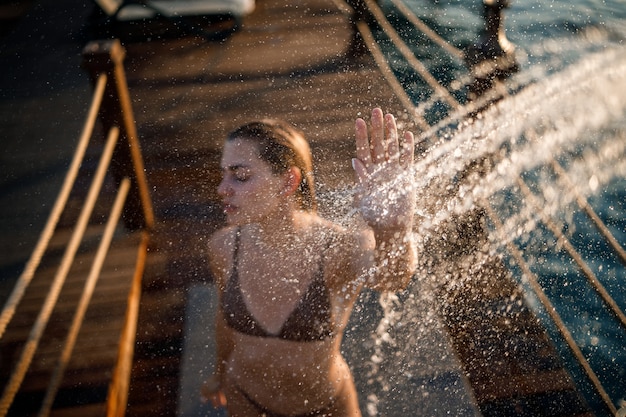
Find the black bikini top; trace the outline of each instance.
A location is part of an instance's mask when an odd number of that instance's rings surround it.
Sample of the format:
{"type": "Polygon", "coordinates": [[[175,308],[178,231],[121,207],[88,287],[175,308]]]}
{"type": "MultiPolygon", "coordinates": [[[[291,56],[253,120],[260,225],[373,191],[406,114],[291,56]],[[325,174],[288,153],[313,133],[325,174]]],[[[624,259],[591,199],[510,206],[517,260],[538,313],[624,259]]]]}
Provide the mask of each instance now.
{"type": "Polygon", "coordinates": [[[304,295],[299,301],[296,307],[283,324],[279,333],[275,334],[266,331],[248,310],[240,286],[237,268],[240,239],[239,229],[236,233],[234,249],[233,264],[231,275],[227,283],[222,298],[221,305],[227,325],[237,331],[251,336],[279,338],[292,341],[319,341],[331,337],[333,333],[331,321],[331,306],[329,290],[325,284],[323,270],[323,262],[320,262],[320,266],[304,295]]]}

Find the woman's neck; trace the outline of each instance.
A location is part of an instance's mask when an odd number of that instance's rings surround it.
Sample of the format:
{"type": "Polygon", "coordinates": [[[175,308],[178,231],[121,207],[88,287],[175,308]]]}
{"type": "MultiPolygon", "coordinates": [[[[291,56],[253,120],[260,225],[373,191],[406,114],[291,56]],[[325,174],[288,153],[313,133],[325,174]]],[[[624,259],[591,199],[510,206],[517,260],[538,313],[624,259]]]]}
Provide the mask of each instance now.
{"type": "Polygon", "coordinates": [[[249,229],[253,238],[260,244],[266,247],[284,247],[286,243],[293,243],[303,238],[302,233],[304,218],[303,213],[297,210],[289,210],[281,213],[271,219],[266,219],[267,221],[251,224],[249,229]]]}

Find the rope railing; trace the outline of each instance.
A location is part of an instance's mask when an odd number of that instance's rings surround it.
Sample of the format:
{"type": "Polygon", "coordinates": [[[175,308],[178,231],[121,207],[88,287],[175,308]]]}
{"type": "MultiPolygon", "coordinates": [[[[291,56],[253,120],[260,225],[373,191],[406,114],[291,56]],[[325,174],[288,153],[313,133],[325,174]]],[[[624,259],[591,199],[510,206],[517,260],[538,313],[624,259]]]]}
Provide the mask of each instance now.
{"type": "Polygon", "coordinates": [[[141,292],[141,283],[146,261],[149,240],[149,236],[148,232],[144,230],[141,235],[141,240],[137,249],[137,257],[134,275],[132,279],[131,286],[128,296],[128,300],[123,329],[121,335],[118,348],[118,359],[113,374],[112,380],[110,384],[106,403],[107,407],[107,417],[122,417],[125,415],[133,356],[136,331],[139,313],[139,307],[141,292]]]}
{"type": "Polygon", "coordinates": [[[118,130],[114,129],[110,133],[87,197],[76,225],[64,253],[59,267],[56,273],[38,316],[32,328],[20,357],[14,368],[8,383],[0,400],[0,417],[6,416],[13,400],[23,381],[25,375],[29,367],[57,301],[83,237],[102,185],[104,181],[106,172],[110,163],[118,137],[118,130]]]}
{"type": "Polygon", "coordinates": [[[115,409],[116,413],[107,415],[119,417],[124,416],[137,322],[140,292],[149,236],[148,229],[153,226],[154,218],[126,84],[122,64],[123,52],[118,41],[106,41],[87,45],[84,55],[94,86],[94,93],[78,143],[60,191],[39,239],[0,315],[0,340],[5,336],[17,337],[8,329],[43,258],[47,253],[61,216],[65,212],[98,117],[102,123],[107,136],[87,193],[56,270],[19,354],[19,359],[13,364],[0,400],[0,417],[7,415],[33,363],[34,358],[55,309],[61,300],[61,292],[75,263],[107,174],[111,173],[117,185],[117,193],[80,295],[73,313],[73,318],[48,383],[38,417],[49,416],[69,364],[99,279],[117,227],[122,217],[128,229],[143,228],[126,303],[126,313],[119,336],[118,355],[109,386],[107,410],[115,409]]]}
{"type": "Polygon", "coordinates": [[[575,262],[593,288],[600,296],[606,305],[620,322],[626,331],[626,315],[621,310],[618,305],[606,289],[598,279],[596,275],[579,254],[564,234],[561,229],[545,212],[535,196],[526,184],[522,178],[517,178],[517,185],[527,201],[532,205],[539,214],[543,222],[557,238],[559,242],[575,262]]]}
{"type": "Polygon", "coordinates": [[[423,118],[417,114],[416,109],[408,95],[393,73],[370,30],[365,22],[360,22],[356,24],[362,36],[383,76],[401,102],[402,106],[411,114],[418,127],[422,130],[426,130],[429,126],[423,118]]]}
{"type": "Polygon", "coordinates": [[[554,159],[550,160],[553,171],[566,183],[569,190],[573,192],[578,205],[587,215],[600,233],[607,241],[618,256],[622,264],[626,266],[626,251],[620,244],[602,220],[588,202],[586,198],[578,191],[567,175],[564,168],[554,159]]]}
{"type": "Polygon", "coordinates": [[[82,294],[71,325],[63,347],[61,355],[50,382],[42,405],[38,415],[40,417],[48,416],[59,387],[68,364],[88,307],[97,283],[110,245],[113,238],[113,234],[121,216],[122,211],[130,186],[130,180],[126,178],[122,181],[112,208],[103,234],[88,276],[86,280],[82,294]]]}
{"type": "Polygon", "coordinates": [[[420,19],[404,4],[402,0],[390,0],[394,5],[413,26],[431,39],[435,43],[459,61],[464,61],[465,55],[461,50],[453,46],[439,35],[420,19]]]}
{"type": "MultiPolygon", "coordinates": [[[[614,236],[606,225],[591,206],[569,177],[566,171],[562,166],[555,158],[551,157],[549,163],[553,171],[567,188],[570,193],[574,196],[577,204],[582,211],[586,214],[598,231],[606,240],[609,245],[616,254],[622,264],[626,266],[626,251],[614,236]]],[[[536,132],[529,132],[533,140],[538,140],[536,132]]]]}
{"type": "MultiPolygon", "coordinates": [[[[489,91],[475,100],[463,105],[440,83],[414,55],[386,18],[380,7],[371,0],[363,0],[363,5],[370,7],[379,24],[387,34],[410,65],[412,69],[422,76],[435,92],[430,101],[434,101],[441,96],[451,108],[449,116],[432,127],[422,116],[420,108],[415,105],[393,72],[369,27],[366,21],[355,21],[355,28],[360,34],[366,46],[387,82],[401,102],[404,108],[412,115],[413,119],[420,131],[420,146],[424,146],[432,142],[430,139],[440,127],[447,125],[450,121],[462,119],[502,97],[502,93],[498,91],[489,91]]],[[[452,55],[459,56],[463,53],[451,45],[431,30],[427,35],[432,36],[437,43],[443,43],[447,45],[446,50],[450,49],[454,51],[452,55]]],[[[336,6],[343,12],[348,12],[353,9],[343,2],[344,7],[336,6]]],[[[417,23],[417,27],[421,29],[425,24],[417,23]]],[[[334,0],[336,4],[340,0],[334,0]]]]}
{"type": "Polygon", "coordinates": [[[67,202],[77,176],[96,122],[106,83],[108,78],[103,74],[97,81],[91,105],[75,152],[59,194],[37,243],[23,271],[13,288],[12,292],[5,305],[0,316],[0,339],[1,339],[18,306],[38,267],[45,252],[67,202]]]}
{"type": "MultiPolygon", "coordinates": [[[[378,23],[414,71],[420,75],[435,92],[430,101],[441,97],[447,104],[451,106],[451,110],[447,118],[437,124],[445,125],[452,121],[458,120],[473,114],[487,107],[492,103],[507,95],[507,91],[500,84],[496,84],[493,89],[484,92],[473,100],[461,105],[451,92],[460,88],[450,90],[442,85],[419,60],[402,39],[390,23],[382,10],[374,0],[363,0],[378,23]]],[[[465,62],[466,58],[465,53],[440,36],[420,19],[406,6],[402,0],[390,0],[394,6],[416,29],[424,34],[440,47],[457,60],[465,62]]],[[[433,133],[428,133],[422,136],[424,143],[433,133]]],[[[437,131],[437,126],[431,126],[429,132],[437,131]]],[[[466,83],[471,84],[474,80],[470,78],[466,83]]]]}
{"type": "Polygon", "coordinates": [[[396,48],[403,56],[409,64],[428,84],[434,91],[436,95],[440,97],[449,105],[454,109],[460,106],[458,102],[450,93],[430,72],[422,62],[417,59],[411,50],[401,38],[387,19],[380,7],[372,0],[363,0],[371,13],[390,39],[396,48]]]}
{"type": "MultiPolygon", "coordinates": [[[[520,250],[511,241],[507,240],[506,245],[509,252],[513,257],[518,265],[522,270],[526,279],[547,313],[555,324],[558,330],[594,387],[604,402],[614,415],[617,411],[616,407],[610,398],[600,381],[597,375],[593,370],[574,339],[571,333],[544,291],[536,276],[531,270],[528,264],[525,260],[520,250]]],[[[502,222],[491,206],[487,201],[483,205],[489,218],[493,223],[496,229],[500,231],[504,229],[502,222]]]]}

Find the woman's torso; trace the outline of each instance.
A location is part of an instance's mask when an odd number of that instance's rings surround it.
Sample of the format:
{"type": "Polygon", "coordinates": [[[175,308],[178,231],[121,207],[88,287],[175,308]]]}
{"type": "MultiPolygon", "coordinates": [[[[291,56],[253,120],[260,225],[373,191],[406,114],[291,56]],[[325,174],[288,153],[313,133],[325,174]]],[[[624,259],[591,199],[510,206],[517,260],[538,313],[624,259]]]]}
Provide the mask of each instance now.
{"type": "MultiPolygon", "coordinates": [[[[254,245],[250,230],[245,226],[239,229],[239,237],[233,229],[233,243],[227,246],[232,250],[231,265],[225,269],[225,276],[221,277],[222,289],[233,291],[231,280],[236,279],[248,314],[265,335],[229,327],[234,343],[234,349],[229,357],[228,376],[230,381],[260,403],[272,404],[276,411],[283,409],[293,410],[294,404],[302,404],[303,410],[324,406],[335,396],[344,380],[350,378],[350,373],[340,352],[341,336],[358,291],[339,284],[350,279],[341,275],[351,273],[338,257],[342,250],[337,229],[322,222],[311,222],[306,236],[299,242],[294,243],[282,253],[270,252],[254,245]],[[295,333],[284,327],[303,305],[305,295],[309,295],[313,286],[320,292],[318,279],[326,291],[329,314],[328,333],[322,328],[327,324],[321,323],[322,329],[309,339],[284,337],[295,333]]],[[[325,308],[323,298],[319,294],[314,298],[319,305],[313,304],[306,308],[325,308]]],[[[232,301],[231,293],[225,298],[232,301]]]]}
{"type": "Polygon", "coordinates": [[[325,408],[336,397],[344,382],[352,378],[335,340],[303,343],[271,338],[260,338],[239,333],[234,333],[235,347],[229,359],[227,378],[229,382],[259,403],[265,405],[275,411],[287,414],[307,412],[311,410],[325,408]]]}

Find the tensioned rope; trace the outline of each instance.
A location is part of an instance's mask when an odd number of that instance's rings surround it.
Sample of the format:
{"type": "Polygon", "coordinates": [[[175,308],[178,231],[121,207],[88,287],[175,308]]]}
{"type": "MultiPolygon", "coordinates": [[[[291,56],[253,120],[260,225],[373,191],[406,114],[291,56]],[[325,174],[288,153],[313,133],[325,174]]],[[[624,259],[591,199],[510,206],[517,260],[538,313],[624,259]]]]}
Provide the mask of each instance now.
{"type": "Polygon", "coordinates": [[[0,417],[4,417],[7,413],[13,400],[23,381],[53,310],[83,236],[105,177],[106,172],[111,160],[119,132],[119,128],[112,128],[109,135],[86,199],[73,232],[51,286],[36,320],[30,332],[20,357],[12,373],[9,381],[0,400],[0,417]]]}
{"type": "Polygon", "coordinates": [[[62,186],[46,224],[34,249],[23,271],[15,285],[10,296],[7,300],[0,316],[0,337],[1,339],[18,306],[40,263],[66,204],[77,176],[95,125],[107,81],[107,77],[103,74],[98,78],[88,115],[75,152],[62,186]]]}
{"type": "Polygon", "coordinates": [[[118,346],[118,360],[115,367],[107,396],[107,404],[106,417],[123,417],[126,409],[129,387],[129,383],[136,337],[138,320],[142,278],[145,268],[148,250],[149,234],[145,229],[141,233],[141,239],[137,249],[137,256],[135,266],[135,271],[131,283],[131,288],[128,295],[128,300],[123,329],[118,346]]]}
{"type": "Polygon", "coordinates": [[[598,230],[609,243],[618,256],[622,264],[626,265],[626,252],[608,228],[596,213],[586,199],[571,182],[564,169],[556,160],[552,159],[551,164],[552,168],[555,172],[567,185],[569,189],[573,191],[574,195],[579,206],[587,215],[592,221],[595,226],[598,230]]]}
{"type": "MultiPolygon", "coordinates": [[[[614,415],[618,411],[594,371],[578,346],[572,335],[558,313],[539,283],[537,277],[531,270],[519,249],[511,241],[507,240],[507,248],[522,270],[527,280],[547,313],[551,318],[574,355],[582,367],[585,373],[602,399],[614,415]]],[[[493,222],[497,230],[503,230],[504,226],[496,213],[488,202],[484,202],[483,206],[487,212],[489,217],[493,222]]]]}
{"type": "Polygon", "coordinates": [[[438,45],[452,56],[461,61],[464,61],[465,55],[462,51],[451,44],[440,36],[419,18],[400,0],[390,0],[394,5],[407,19],[411,23],[420,31],[429,37],[432,41],[438,45]]]}
{"type": "Polygon", "coordinates": [[[402,86],[393,73],[369,28],[365,22],[358,22],[357,27],[376,62],[383,76],[401,102],[403,106],[413,117],[420,130],[426,130],[429,126],[423,118],[417,114],[416,109],[410,98],[402,86]]]}
{"type": "Polygon", "coordinates": [[[618,305],[598,279],[594,272],[585,262],[580,254],[576,250],[554,221],[542,209],[536,197],[521,178],[518,178],[518,186],[525,197],[531,204],[539,214],[543,222],[558,239],[568,253],[576,263],[587,278],[588,281],[601,297],[611,311],[618,319],[623,327],[626,329],[626,316],[621,310],[618,305]]]}
{"type": "Polygon", "coordinates": [[[446,88],[442,86],[421,61],[418,60],[387,19],[381,8],[372,0],[363,0],[379,25],[381,26],[396,48],[403,56],[412,67],[429,85],[435,92],[441,98],[454,109],[460,107],[459,103],[450,93],[446,88]]]}
{"type": "Polygon", "coordinates": [[[97,283],[116,228],[122,213],[123,207],[130,188],[130,179],[124,178],[121,182],[104,231],[88,276],[84,285],[83,291],[71,325],[66,338],[62,351],[47,389],[46,394],[38,415],[40,417],[45,417],[49,415],[52,406],[71,356],[88,307],[94,292],[97,283]]]}
{"type": "MultiPolygon", "coordinates": [[[[592,222],[601,235],[607,240],[607,242],[616,253],[621,263],[626,265],[626,252],[624,249],[588,202],[586,198],[582,195],[570,179],[565,170],[557,160],[552,157],[550,159],[550,164],[552,169],[567,187],[569,191],[573,194],[578,205],[592,222]]],[[[532,132],[533,139],[536,139],[536,134],[532,132]]]]}

